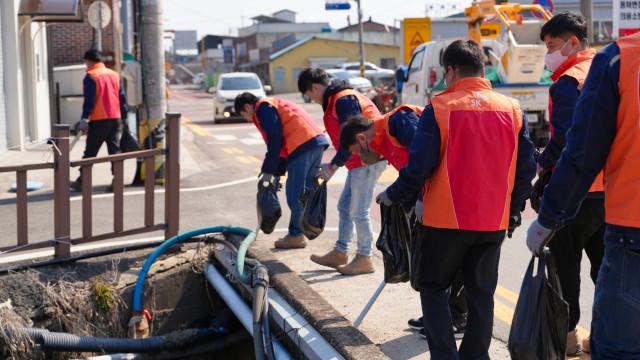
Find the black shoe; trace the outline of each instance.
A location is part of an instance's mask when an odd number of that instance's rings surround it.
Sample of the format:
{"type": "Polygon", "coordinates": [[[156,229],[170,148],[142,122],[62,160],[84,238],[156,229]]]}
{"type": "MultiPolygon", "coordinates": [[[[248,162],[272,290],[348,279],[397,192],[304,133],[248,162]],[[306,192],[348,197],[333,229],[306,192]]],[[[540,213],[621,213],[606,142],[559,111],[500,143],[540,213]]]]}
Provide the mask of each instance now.
{"type": "Polygon", "coordinates": [[[114,187],[114,183],[112,180],[112,183],[106,187],[106,188],[105,192],[108,193],[113,193],[114,187]]]}
{"type": "Polygon", "coordinates": [[[408,321],[408,325],[411,329],[415,330],[419,330],[423,329],[423,317],[419,317],[421,318],[411,319],[408,321]]]}
{"type": "MultiPolygon", "coordinates": [[[[454,334],[454,338],[457,340],[462,339],[464,335],[466,328],[466,322],[461,324],[455,325],[453,326],[454,334]]],[[[419,331],[419,335],[423,338],[426,339],[426,330],[422,327],[419,331]]]]}
{"type": "Polygon", "coordinates": [[[454,335],[455,339],[461,339],[465,336],[464,335],[467,325],[466,320],[463,320],[463,321],[456,323],[453,324],[454,335]]]}
{"type": "Polygon", "coordinates": [[[82,192],[82,183],[80,178],[77,178],[72,184],[71,182],[70,188],[72,191],[81,192],[82,192]]]}

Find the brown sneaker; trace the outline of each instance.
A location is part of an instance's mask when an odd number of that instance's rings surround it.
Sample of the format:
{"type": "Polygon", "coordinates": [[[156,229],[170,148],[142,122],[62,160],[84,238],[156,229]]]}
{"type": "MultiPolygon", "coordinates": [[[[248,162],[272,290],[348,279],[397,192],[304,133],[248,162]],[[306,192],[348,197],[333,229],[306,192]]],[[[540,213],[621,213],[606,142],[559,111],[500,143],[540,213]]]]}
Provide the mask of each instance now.
{"type": "Polygon", "coordinates": [[[339,266],[338,269],[339,272],[344,275],[353,275],[366,274],[376,272],[372,262],[371,257],[357,254],[350,263],[346,265],[339,266]]]}
{"type": "Polygon", "coordinates": [[[313,254],[310,258],[313,262],[318,264],[336,269],[338,269],[339,266],[347,264],[348,260],[348,255],[335,249],[331,250],[331,251],[324,255],[313,254]]]}
{"type": "Polygon", "coordinates": [[[571,356],[579,354],[582,350],[582,348],[579,341],[577,333],[577,329],[574,329],[567,334],[566,353],[567,355],[571,355],[571,356]]]}
{"type": "Polygon", "coordinates": [[[283,237],[277,240],[274,243],[275,248],[282,249],[297,249],[306,247],[306,242],[303,235],[297,236],[292,236],[288,234],[283,237]]]}
{"type": "Polygon", "coordinates": [[[583,352],[588,353],[590,353],[590,336],[589,336],[582,340],[582,348],[583,352]]]}

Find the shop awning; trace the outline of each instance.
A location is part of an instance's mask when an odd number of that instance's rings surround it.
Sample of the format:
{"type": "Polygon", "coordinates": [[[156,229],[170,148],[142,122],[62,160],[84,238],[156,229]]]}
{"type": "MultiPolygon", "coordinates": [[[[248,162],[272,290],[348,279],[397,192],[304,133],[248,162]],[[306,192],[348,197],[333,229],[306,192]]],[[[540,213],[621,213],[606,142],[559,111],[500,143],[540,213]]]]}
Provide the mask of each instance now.
{"type": "Polygon", "coordinates": [[[83,16],[79,2],[79,0],[21,0],[18,12],[18,16],[30,16],[33,21],[56,22],[83,22],[83,16]]]}

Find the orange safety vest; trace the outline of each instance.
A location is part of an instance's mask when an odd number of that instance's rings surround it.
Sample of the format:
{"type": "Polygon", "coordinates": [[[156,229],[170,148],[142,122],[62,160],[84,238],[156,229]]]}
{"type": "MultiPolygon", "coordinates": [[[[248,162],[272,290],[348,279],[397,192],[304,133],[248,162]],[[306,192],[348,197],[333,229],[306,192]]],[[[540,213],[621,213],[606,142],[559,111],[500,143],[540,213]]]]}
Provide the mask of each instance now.
{"type": "MultiPolygon", "coordinates": [[[[359,103],[362,110],[361,115],[371,119],[381,116],[381,114],[377,108],[370,99],[366,97],[356,90],[350,89],[344,89],[328,97],[327,110],[325,112],[323,118],[325,127],[335,149],[338,150],[340,147],[339,137],[341,128],[336,110],[336,103],[339,98],[351,95],[355,96],[359,103]]],[[[353,154],[345,164],[348,170],[363,166],[364,165],[358,155],[353,154]]]]}
{"type": "Polygon", "coordinates": [[[518,135],[523,125],[522,114],[518,101],[492,91],[491,82],[482,78],[463,78],[455,83],[450,89],[431,100],[441,139],[439,164],[433,175],[426,181],[423,191],[423,200],[424,208],[423,225],[440,228],[480,231],[494,231],[503,230],[508,227],[511,196],[514,184],[516,167],[518,143],[518,135]]]}
{"type": "Polygon", "coordinates": [[[106,68],[105,63],[97,63],[87,70],[87,74],[94,80],[96,87],[95,99],[94,106],[89,116],[89,120],[120,119],[121,117],[119,92],[120,88],[120,79],[118,74],[113,70],[106,68]]]}
{"type": "Polygon", "coordinates": [[[322,131],[314,121],[309,114],[304,111],[301,107],[294,103],[280,98],[274,98],[262,97],[255,104],[253,116],[253,121],[256,126],[262,135],[263,139],[267,142],[266,134],[261,127],[256,114],[257,109],[261,104],[266,103],[274,107],[278,113],[281,120],[282,128],[283,145],[281,149],[280,157],[286,158],[300,146],[310,140],[322,134],[322,131]]]}
{"type": "MultiPolygon", "coordinates": [[[[578,83],[578,89],[581,90],[583,86],[590,68],[592,61],[596,54],[595,49],[586,49],[578,52],[576,56],[569,58],[566,62],[549,77],[555,82],[562,77],[566,76],[574,78],[578,83]]],[[[603,172],[601,171],[597,176],[588,192],[600,192],[604,191],[603,172]]],[[[549,96],[549,114],[551,119],[552,100],[549,96]]],[[[550,132],[553,136],[553,123],[550,121],[550,132]]]]}
{"type": "Polygon", "coordinates": [[[399,111],[414,112],[420,117],[424,108],[412,105],[401,105],[381,117],[373,119],[375,134],[375,136],[370,143],[370,147],[375,150],[385,158],[394,168],[398,170],[407,165],[408,161],[409,149],[400,144],[389,132],[389,124],[388,124],[390,117],[399,111]]]}
{"type": "Polygon", "coordinates": [[[606,223],[615,225],[639,228],[640,224],[640,91],[640,32],[617,40],[616,42],[620,50],[620,71],[619,88],[620,100],[617,119],[617,129],[604,170],[606,223]]]}

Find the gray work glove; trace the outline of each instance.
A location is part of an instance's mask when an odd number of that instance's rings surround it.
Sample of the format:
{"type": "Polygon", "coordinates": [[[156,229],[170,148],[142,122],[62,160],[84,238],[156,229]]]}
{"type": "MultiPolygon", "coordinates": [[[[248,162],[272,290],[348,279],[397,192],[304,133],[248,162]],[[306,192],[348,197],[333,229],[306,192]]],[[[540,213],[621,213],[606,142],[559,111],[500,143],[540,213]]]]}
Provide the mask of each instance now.
{"type": "Polygon", "coordinates": [[[78,125],[78,130],[82,132],[86,132],[88,128],[88,119],[82,117],[78,125]]]}
{"type": "Polygon", "coordinates": [[[422,201],[423,200],[418,200],[415,205],[415,213],[416,219],[421,225],[422,223],[422,222],[424,211],[424,205],[422,201]]]}
{"type": "Polygon", "coordinates": [[[260,182],[271,182],[273,175],[271,174],[265,173],[261,173],[259,179],[260,182]]]}
{"type": "Polygon", "coordinates": [[[329,163],[322,163],[319,169],[317,176],[318,177],[326,181],[327,181],[333,176],[335,172],[338,168],[336,165],[329,163]]]}
{"type": "Polygon", "coordinates": [[[555,233],[555,230],[546,228],[539,223],[537,219],[532,222],[527,232],[526,242],[529,249],[535,256],[541,255],[543,250],[546,245],[551,239],[555,233]]]}
{"type": "Polygon", "coordinates": [[[536,163],[536,171],[539,176],[545,169],[538,163],[536,163]]]}
{"type": "Polygon", "coordinates": [[[391,206],[393,203],[389,198],[385,191],[384,191],[377,195],[376,199],[376,203],[379,204],[383,204],[386,206],[391,206]]]}

